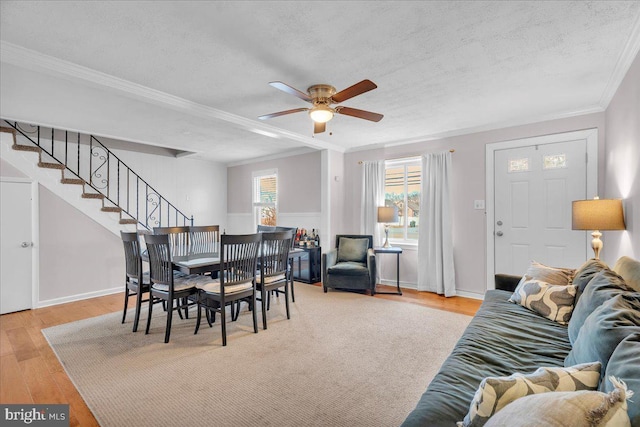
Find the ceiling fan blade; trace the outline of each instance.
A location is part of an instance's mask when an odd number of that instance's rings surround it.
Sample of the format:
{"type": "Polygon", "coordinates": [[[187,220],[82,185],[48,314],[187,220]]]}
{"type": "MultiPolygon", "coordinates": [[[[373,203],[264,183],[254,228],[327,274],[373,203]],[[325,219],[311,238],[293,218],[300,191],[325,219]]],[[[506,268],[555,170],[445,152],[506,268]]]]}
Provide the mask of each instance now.
{"type": "Polygon", "coordinates": [[[358,118],[369,120],[375,122],[379,122],[384,116],[381,114],[376,113],[347,107],[336,107],[336,112],[340,114],[347,115],[358,118]]]}
{"type": "Polygon", "coordinates": [[[326,123],[322,123],[314,122],[314,134],[321,133],[325,132],[326,128],[326,123]]]}
{"type": "Polygon", "coordinates": [[[279,81],[275,81],[268,84],[275,88],[295,96],[303,100],[308,102],[312,102],[312,98],[307,94],[296,89],[284,83],[279,81]]]}
{"type": "Polygon", "coordinates": [[[269,114],[260,116],[257,119],[264,120],[285,115],[300,112],[307,111],[310,109],[306,108],[298,108],[296,109],[288,110],[269,114]]]}
{"type": "Polygon", "coordinates": [[[374,89],[378,86],[370,80],[364,80],[337,93],[330,98],[336,103],[340,103],[351,98],[374,89]]]}

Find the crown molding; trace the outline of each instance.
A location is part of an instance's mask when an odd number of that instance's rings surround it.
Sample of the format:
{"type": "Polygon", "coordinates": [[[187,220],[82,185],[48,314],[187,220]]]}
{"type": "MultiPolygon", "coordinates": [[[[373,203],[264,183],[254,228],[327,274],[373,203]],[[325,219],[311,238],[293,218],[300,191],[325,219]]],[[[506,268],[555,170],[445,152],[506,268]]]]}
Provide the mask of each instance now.
{"type": "Polygon", "coordinates": [[[393,147],[454,137],[489,131],[509,128],[562,119],[603,112],[605,110],[599,104],[583,109],[563,112],[531,118],[516,119],[512,120],[492,123],[490,124],[449,131],[413,137],[404,139],[359,146],[348,149],[346,153],[388,148],[393,147]]]}
{"type": "MultiPolygon", "coordinates": [[[[619,58],[598,104],[584,109],[559,113],[533,118],[513,120],[397,140],[392,140],[371,144],[348,148],[285,130],[182,98],[67,61],[44,54],[4,41],[0,41],[0,61],[13,65],[58,76],[85,81],[116,93],[123,93],[131,97],[198,117],[219,120],[233,124],[247,131],[295,141],[314,149],[328,149],[343,153],[392,147],[493,130],[602,112],[606,109],[640,49],[640,17],[638,17],[628,40],[619,58]]],[[[235,166],[244,162],[229,164],[235,166]]],[[[289,152],[297,153],[295,149],[289,152]]]]}
{"type": "Polygon", "coordinates": [[[599,103],[603,109],[607,108],[612,99],[623,80],[636,57],[640,51],[640,16],[638,16],[633,27],[630,35],[617,62],[604,90],[599,103]]]}
{"type": "Polygon", "coordinates": [[[279,138],[295,141],[316,149],[330,149],[341,152],[345,151],[344,147],[282,129],[211,107],[141,85],[95,70],[67,61],[63,60],[4,41],[0,41],[0,61],[34,71],[44,72],[51,75],[85,81],[111,91],[122,94],[183,113],[203,118],[220,120],[237,126],[248,131],[255,132],[256,130],[275,135],[279,138]]]}
{"type": "Polygon", "coordinates": [[[273,160],[290,157],[298,155],[306,154],[316,151],[309,148],[301,147],[300,148],[288,150],[284,152],[258,158],[249,159],[233,162],[227,163],[226,166],[228,167],[232,167],[250,164],[253,164],[265,161],[273,160]]]}

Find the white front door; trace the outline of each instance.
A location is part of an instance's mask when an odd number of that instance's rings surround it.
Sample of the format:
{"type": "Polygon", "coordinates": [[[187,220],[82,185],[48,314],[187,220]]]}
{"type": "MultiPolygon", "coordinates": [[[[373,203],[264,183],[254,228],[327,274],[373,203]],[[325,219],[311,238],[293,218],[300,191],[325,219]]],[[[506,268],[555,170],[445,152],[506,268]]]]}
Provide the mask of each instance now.
{"type": "Polygon", "coordinates": [[[584,138],[560,142],[501,149],[494,151],[494,224],[495,272],[522,275],[532,260],[553,266],[578,268],[587,258],[586,232],[571,230],[571,201],[587,198],[587,143],[584,138]]]}
{"type": "Polygon", "coordinates": [[[534,260],[548,265],[578,268],[590,255],[586,231],[571,230],[571,201],[591,198],[597,195],[598,179],[598,129],[583,130],[493,143],[486,146],[487,190],[487,262],[486,277],[487,289],[494,289],[494,274],[501,273],[521,275],[525,272],[530,261],[534,260]]]}
{"type": "Polygon", "coordinates": [[[32,308],[32,247],[31,211],[32,205],[31,182],[23,182],[1,181],[0,186],[0,291],[0,314],[8,313],[32,308]]]}

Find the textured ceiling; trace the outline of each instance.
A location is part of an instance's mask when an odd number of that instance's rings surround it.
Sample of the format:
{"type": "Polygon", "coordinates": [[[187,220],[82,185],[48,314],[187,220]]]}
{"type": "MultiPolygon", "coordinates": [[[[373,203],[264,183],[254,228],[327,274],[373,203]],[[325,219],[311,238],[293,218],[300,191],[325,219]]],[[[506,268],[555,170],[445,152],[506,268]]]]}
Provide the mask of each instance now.
{"type": "Polygon", "coordinates": [[[63,126],[118,138],[196,152],[201,157],[228,163],[310,147],[347,150],[426,139],[436,136],[601,110],[608,102],[626,56],[637,53],[640,21],[640,2],[552,2],[386,2],[382,1],[352,2],[235,2],[143,1],[49,2],[1,1],[0,36],[2,43],[2,116],[33,121],[30,113],[45,124],[63,126]],[[256,119],[260,115],[309,105],[267,84],[277,79],[303,91],[313,84],[328,83],[340,90],[366,78],[375,82],[379,88],[347,101],[343,105],[385,114],[379,124],[340,115],[327,124],[327,133],[312,136],[312,123],[305,112],[261,122],[256,119]],[[32,107],[43,97],[56,98],[56,114],[51,116],[32,107]]]}

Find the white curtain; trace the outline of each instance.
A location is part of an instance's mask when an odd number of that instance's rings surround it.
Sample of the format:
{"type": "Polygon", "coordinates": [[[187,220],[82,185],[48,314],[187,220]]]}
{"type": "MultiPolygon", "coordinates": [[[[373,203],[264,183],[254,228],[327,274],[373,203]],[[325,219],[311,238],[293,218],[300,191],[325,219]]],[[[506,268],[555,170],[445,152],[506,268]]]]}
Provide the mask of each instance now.
{"type": "Polygon", "coordinates": [[[456,295],[453,251],[451,193],[452,186],[451,179],[452,160],[450,151],[441,153],[428,154],[422,158],[422,180],[421,207],[419,215],[418,278],[418,289],[443,294],[447,297],[456,295]]]}
{"type": "Polygon", "coordinates": [[[362,186],[361,217],[361,225],[360,230],[361,234],[373,235],[374,246],[380,246],[382,243],[382,226],[377,223],[377,208],[384,205],[384,192],[385,170],[384,161],[363,162],[362,186]]]}

